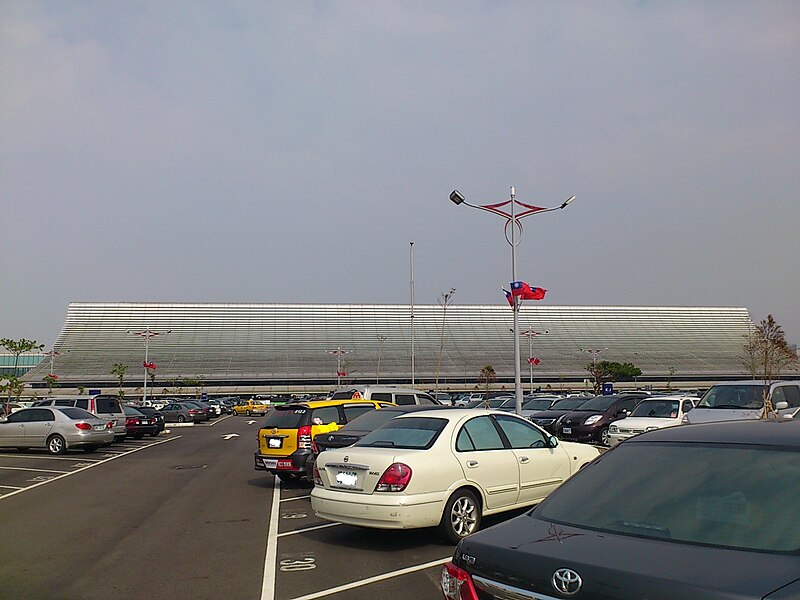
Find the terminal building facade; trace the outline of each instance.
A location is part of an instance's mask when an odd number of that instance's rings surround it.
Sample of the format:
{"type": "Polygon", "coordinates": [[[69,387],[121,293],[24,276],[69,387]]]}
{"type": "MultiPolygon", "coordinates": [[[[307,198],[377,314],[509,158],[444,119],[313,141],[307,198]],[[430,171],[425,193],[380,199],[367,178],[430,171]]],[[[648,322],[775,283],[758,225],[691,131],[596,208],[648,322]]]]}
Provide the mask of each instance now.
{"type": "MultiPolygon", "coordinates": [[[[508,305],[415,305],[412,316],[410,305],[171,303],[71,303],[53,351],[59,352],[53,366],[60,388],[116,390],[120,379],[110,371],[116,363],[127,365],[123,382],[129,396],[145,385],[144,359],[155,366],[147,380],[148,392],[157,394],[185,386],[198,386],[208,393],[301,392],[316,393],[342,385],[400,385],[453,391],[476,389],[481,369],[491,365],[498,376],[494,388],[514,389],[513,314],[508,305]]],[[[719,307],[561,306],[525,304],[520,311],[520,332],[531,331],[535,335],[520,338],[522,381],[526,393],[530,385],[529,355],[539,360],[532,372],[535,389],[584,389],[591,360],[633,363],[643,374],[631,385],[702,387],[714,381],[746,377],[742,347],[753,326],[747,309],[719,307]]],[[[34,387],[43,387],[43,377],[51,371],[48,359],[30,370],[23,378],[34,387]]]]}

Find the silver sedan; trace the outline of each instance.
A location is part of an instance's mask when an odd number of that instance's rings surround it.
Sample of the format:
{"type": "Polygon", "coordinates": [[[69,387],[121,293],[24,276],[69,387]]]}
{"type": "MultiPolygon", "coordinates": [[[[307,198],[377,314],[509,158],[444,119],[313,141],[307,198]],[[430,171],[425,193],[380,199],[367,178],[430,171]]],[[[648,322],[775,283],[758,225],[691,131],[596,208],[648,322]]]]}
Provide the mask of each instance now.
{"type": "Polygon", "coordinates": [[[111,444],[115,440],[112,421],[98,417],[83,409],[72,407],[36,407],[17,411],[0,420],[0,447],[13,447],[23,450],[31,448],[45,448],[53,455],[63,454],[70,448],[80,448],[87,452],[94,452],[98,447],[111,444]]]}

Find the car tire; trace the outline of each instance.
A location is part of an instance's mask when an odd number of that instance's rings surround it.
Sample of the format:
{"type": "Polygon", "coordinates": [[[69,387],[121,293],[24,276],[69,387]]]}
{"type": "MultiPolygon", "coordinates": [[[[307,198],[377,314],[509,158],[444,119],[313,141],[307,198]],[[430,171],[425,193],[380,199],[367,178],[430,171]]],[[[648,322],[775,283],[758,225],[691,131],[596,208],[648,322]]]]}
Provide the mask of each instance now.
{"type": "Polygon", "coordinates": [[[479,501],[473,492],[467,489],[460,489],[449,498],[446,504],[439,527],[440,531],[449,542],[456,544],[466,536],[479,530],[481,522],[481,510],[479,501]]]}
{"type": "Polygon", "coordinates": [[[185,419],[184,415],[178,415],[177,420],[178,423],[184,423],[186,419],[185,419]]]}
{"type": "Polygon", "coordinates": [[[57,455],[61,455],[66,453],[67,448],[66,443],[63,437],[57,434],[53,434],[50,438],[47,439],[47,448],[50,454],[57,455]]]}
{"type": "Polygon", "coordinates": [[[98,447],[96,446],[87,446],[83,448],[83,451],[86,453],[92,453],[97,451],[98,447]]]}
{"type": "Polygon", "coordinates": [[[605,427],[600,430],[597,437],[599,444],[606,447],[610,445],[609,434],[609,427],[605,427]]]}

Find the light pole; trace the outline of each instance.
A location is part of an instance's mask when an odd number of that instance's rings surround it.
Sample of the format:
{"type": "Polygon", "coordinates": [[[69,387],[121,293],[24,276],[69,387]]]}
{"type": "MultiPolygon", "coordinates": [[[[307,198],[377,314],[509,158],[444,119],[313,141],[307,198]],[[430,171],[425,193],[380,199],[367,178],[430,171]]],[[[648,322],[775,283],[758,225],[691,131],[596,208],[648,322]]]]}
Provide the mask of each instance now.
{"type": "Polygon", "coordinates": [[[376,385],[379,384],[381,360],[384,343],[388,337],[384,335],[376,335],[379,342],[379,351],[377,364],[376,375],[376,385]]]}
{"type": "MultiPolygon", "coordinates": [[[[159,335],[161,335],[160,332],[152,331],[149,327],[144,330],[137,332],[128,332],[141,337],[144,339],[145,355],[143,363],[144,371],[142,404],[146,406],[147,394],[147,387],[148,371],[150,363],[149,360],[149,347],[150,339],[159,335]]],[[[172,333],[169,329],[166,333],[172,333]]]]}
{"type": "Polygon", "coordinates": [[[329,354],[337,356],[337,389],[340,387],[341,383],[342,372],[341,367],[341,360],[343,356],[352,352],[352,350],[346,350],[339,347],[335,350],[325,350],[329,354]]]}
{"type": "Polygon", "coordinates": [[[414,300],[414,259],[413,248],[414,242],[410,241],[409,251],[410,261],[410,314],[411,336],[411,388],[415,387],[415,345],[414,300]]]}
{"type": "Polygon", "coordinates": [[[442,357],[445,340],[445,336],[446,314],[448,305],[449,305],[456,290],[455,288],[451,288],[450,292],[442,293],[439,299],[439,303],[443,309],[443,314],[442,326],[440,336],[440,345],[437,363],[435,383],[434,394],[435,398],[438,394],[439,378],[441,367],[442,357]]]}
{"type": "Polygon", "coordinates": [[[581,351],[586,352],[591,355],[592,359],[592,374],[595,378],[595,390],[597,393],[597,384],[599,383],[596,368],[596,359],[603,351],[609,349],[606,347],[602,348],[580,348],[581,351]]]}
{"type": "Polygon", "coordinates": [[[541,335],[545,335],[549,333],[549,329],[542,332],[536,331],[529,327],[526,331],[520,332],[519,336],[527,337],[529,341],[529,356],[528,360],[530,371],[530,393],[533,394],[534,389],[533,387],[534,383],[533,374],[534,358],[532,352],[532,342],[533,338],[541,335]]]}
{"type": "MultiPolygon", "coordinates": [[[[529,205],[516,200],[515,189],[512,185],[510,192],[510,200],[496,204],[484,205],[476,205],[466,202],[465,197],[456,189],[450,195],[450,200],[457,205],[462,204],[501,216],[506,222],[504,229],[505,238],[511,249],[512,271],[512,282],[516,282],[516,256],[515,251],[519,241],[517,236],[522,234],[522,229],[521,219],[528,216],[566,208],[576,197],[572,196],[558,206],[548,208],[529,205]],[[517,205],[525,208],[519,214],[515,211],[517,205]],[[506,212],[505,207],[509,207],[510,212],[506,212]]],[[[518,313],[520,308],[520,301],[518,296],[512,296],[514,347],[515,395],[515,412],[520,416],[522,408],[522,396],[518,313]]]]}
{"type": "Polygon", "coordinates": [[[53,350],[44,353],[44,355],[49,357],[50,361],[50,365],[49,374],[51,377],[55,375],[54,368],[54,361],[55,357],[61,354],[58,352],[53,349],[53,350]]]}

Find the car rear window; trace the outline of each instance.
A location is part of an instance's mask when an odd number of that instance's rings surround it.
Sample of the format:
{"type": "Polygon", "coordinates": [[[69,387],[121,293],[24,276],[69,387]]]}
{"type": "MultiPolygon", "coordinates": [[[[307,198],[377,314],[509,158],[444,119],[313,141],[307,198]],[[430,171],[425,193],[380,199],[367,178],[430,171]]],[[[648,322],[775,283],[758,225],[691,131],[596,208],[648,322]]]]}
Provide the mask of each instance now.
{"type": "Polygon", "coordinates": [[[97,413],[100,414],[117,414],[123,412],[117,399],[105,398],[97,398],[95,401],[97,413]]]}
{"type": "Polygon", "coordinates": [[[800,487],[800,451],[760,446],[695,444],[638,443],[621,445],[559,488],[536,511],[536,516],[557,523],[624,535],[661,539],[684,543],[783,553],[800,553],[800,504],[797,500],[797,491],[800,487]]]}
{"type": "Polygon", "coordinates": [[[268,414],[261,427],[264,428],[290,429],[295,429],[308,424],[308,420],[309,408],[287,407],[274,407],[268,414]]]}
{"type": "Polygon", "coordinates": [[[97,419],[97,417],[91,413],[85,410],[78,408],[64,408],[59,411],[71,419],[76,420],[97,419]]]}
{"type": "Polygon", "coordinates": [[[383,409],[368,412],[347,423],[339,430],[348,430],[371,431],[382,425],[391,419],[401,414],[406,414],[402,411],[398,410],[394,410],[390,408],[381,408],[383,409]]]}
{"type": "Polygon", "coordinates": [[[394,419],[389,421],[360,440],[354,446],[365,446],[410,449],[427,449],[431,447],[448,422],[447,419],[416,417],[394,419]]]}

